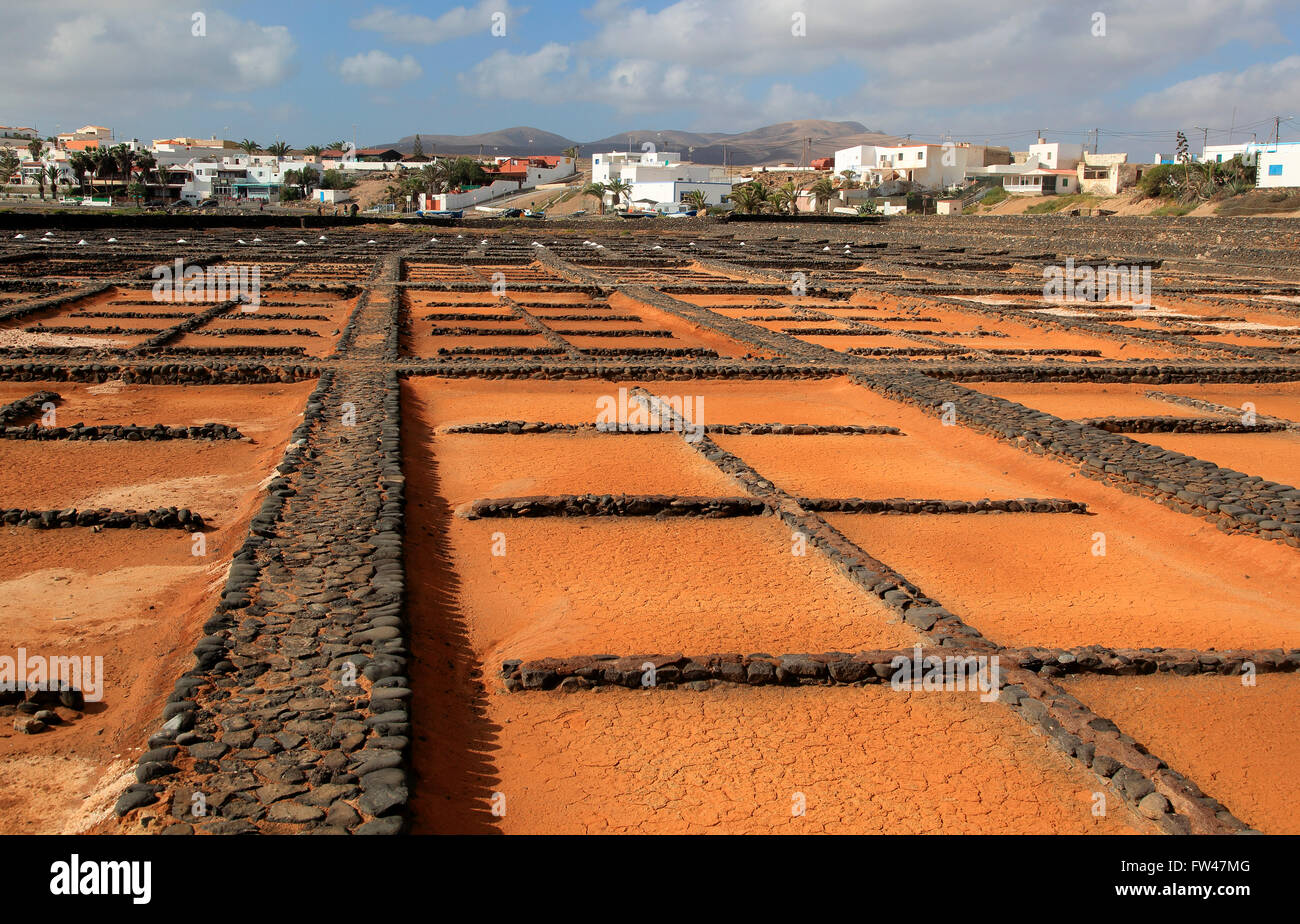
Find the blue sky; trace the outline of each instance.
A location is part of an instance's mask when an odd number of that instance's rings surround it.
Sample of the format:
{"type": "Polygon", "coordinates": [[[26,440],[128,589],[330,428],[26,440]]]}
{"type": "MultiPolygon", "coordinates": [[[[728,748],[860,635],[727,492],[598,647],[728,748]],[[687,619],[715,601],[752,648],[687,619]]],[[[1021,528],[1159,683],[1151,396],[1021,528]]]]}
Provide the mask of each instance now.
{"type": "Polygon", "coordinates": [[[1172,149],[1174,129],[1222,143],[1235,116],[1235,141],[1271,134],[1273,115],[1298,117],[1283,127],[1282,139],[1300,139],[1300,59],[1300,10],[1281,0],[1216,0],[1030,3],[1019,0],[889,0],[682,0],[673,4],[611,0],[470,0],[452,4],[131,0],[47,0],[10,19],[0,43],[8,77],[0,89],[0,124],[36,125],[45,134],[90,123],[111,125],[119,138],[218,134],[303,145],[356,137],[363,146],[419,132],[465,134],[527,124],[584,142],[631,130],[740,131],[794,118],[850,119],[894,135],[1024,145],[1039,127],[1061,140],[1082,140],[1085,129],[1101,128],[1101,149],[1147,155],[1172,149]]]}

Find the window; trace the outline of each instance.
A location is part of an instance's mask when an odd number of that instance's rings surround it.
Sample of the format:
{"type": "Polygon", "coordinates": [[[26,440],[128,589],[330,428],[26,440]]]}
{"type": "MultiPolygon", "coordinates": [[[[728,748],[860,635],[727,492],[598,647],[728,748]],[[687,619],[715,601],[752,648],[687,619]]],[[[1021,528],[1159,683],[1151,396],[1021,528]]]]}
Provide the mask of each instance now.
{"type": "Polygon", "coordinates": [[[1271,176],[1282,176],[1282,164],[1269,164],[1268,175],[1271,176]]]}

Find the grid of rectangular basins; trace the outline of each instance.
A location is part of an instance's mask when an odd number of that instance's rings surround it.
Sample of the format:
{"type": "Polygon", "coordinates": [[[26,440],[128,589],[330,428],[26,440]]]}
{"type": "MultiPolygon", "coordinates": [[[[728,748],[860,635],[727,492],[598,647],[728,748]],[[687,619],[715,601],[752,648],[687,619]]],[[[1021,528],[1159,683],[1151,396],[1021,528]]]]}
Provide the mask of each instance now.
{"type": "Polygon", "coordinates": [[[424,262],[417,259],[403,260],[403,280],[414,283],[437,284],[478,284],[489,285],[500,280],[509,289],[515,286],[530,287],[563,282],[561,278],[539,264],[475,264],[463,262],[447,263],[424,262]]]}
{"type": "Polygon", "coordinates": [[[262,485],[277,465],[314,383],[226,386],[170,386],[0,381],[0,406],[46,391],[59,395],[34,414],[9,422],[10,428],[96,426],[100,439],[0,439],[0,509],[60,512],[61,524],[80,514],[188,510],[204,518],[201,530],[174,523],[154,526],[0,524],[0,619],[9,650],[21,644],[31,656],[102,657],[102,682],[85,709],[54,707],[60,720],[38,736],[12,732],[16,706],[7,698],[0,705],[0,762],[5,768],[6,798],[0,801],[0,828],[8,832],[77,830],[86,794],[119,786],[139,746],[156,727],[156,716],[176,677],[193,665],[191,652],[215,606],[231,557],[248,535],[249,522],[263,500],[262,485]],[[103,429],[126,425],[190,427],[213,423],[238,428],[238,438],[105,439],[103,429]],[[36,803],[22,794],[42,792],[36,803]]]}
{"type": "Polygon", "coordinates": [[[428,358],[466,356],[493,358],[566,355],[570,349],[593,356],[655,357],[667,361],[695,356],[741,355],[741,345],[702,329],[694,328],[677,318],[618,293],[607,299],[558,281],[544,287],[506,289],[504,296],[497,296],[489,286],[480,291],[405,288],[401,291],[407,319],[406,355],[428,358]],[[526,320],[524,313],[560,340],[553,341],[526,320]]]}
{"type": "Polygon", "coordinates": [[[960,298],[989,305],[1030,318],[1035,314],[1055,315],[1105,324],[1118,330],[1157,331],[1185,338],[1188,344],[1243,346],[1278,352],[1294,352],[1300,345],[1300,316],[1294,307],[1281,302],[1273,304],[1259,298],[1241,299],[1232,296],[1162,295],[1157,291],[1146,305],[1120,301],[1106,302],[1053,304],[1036,295],[1010,294],[960,298]]]}
{"type": "MultiPolygon", "coordinates": [[[[262,287],[257,304],[242,304],[167,342],[169,347],[192,348],[231,347],[255,351],[269,347],[293,350],[309,356],[323,356],[331,353],[338,336],[356,302],[357,295],[343,290],[310,290],[262,287]]],[[[16,330],[36,337],[40,345],[127,348],[138,347],[153,337],[235,295],[232,287],[227,298],[185,295],[178,300],[156,299],[152,288],[118,287],[0,324],[0,330],[16,330]]]]}
{"type": "MultiPolygon", "coordinates": [[[[459,514],[471,501],[555,494],[670,494],[721,497],[746,493],[675,433],[454,433],[448,429],[500,419],[590,425],[602,404],[637,382],[412,380],[403,384],[403,448],[408,489],[408,533],[422,538],[408,553],[411,622],[417,628],[417,656],[440,665],[422,704],[424,720],[442,731],[416,747],[415,766],[424,784],[413,807],[416,830],[538,832],[613,831],[923,831],[942,828],[970,831],[1122,831],[1141,824],[1120,811],[1096,820],[1087,809],[1091,783],[999,706],[968,696],[867,689],[718,687],[701,693],[615,689],[577,694],[505,692],[497,675],[502,660],[590,654],[850,651],[911,646],[920,638],[879,600],[855,587],[819,553],[792,554],[792,534],[774,517],[705,518],[599,517],[468,519],[459,514]],[[790,801],[796,792],[819,804],[813,828],[791,821],[790,801]],[[1038,778],[1030,804],[997,795],[1016,780],[1038,778]],[[907,767],[924,738],[928,766],[944,768],[920,781],[907,767]],[[985,779],[961,796],[949,781],[985,779]],[[505,798],[507,813],[488,812],[496,798],[505,798]],[[721,754],[729,772],[716,773],[721,754]]],[[[907,434],[835,436],[714,435],[715,441],[794,494],[870,498],[1068,496],[1075,484],[1051,462],[1021,473],[1007,469],[1014,452],[973,434],[958,439],[932,419],[838,378],[811,382],[745,381],[639,382],[655,395],[692,397],[699,422],[897,425],[907,434]]],[[[944,543],[908,548],[912,528],[950,529],[987,559],[990,534],[1005,547],[998,560],[1017,554],[1027,527],[1080,538],[1081,583],[1108,580],[1091,560],[1085,540],[1094,518],[1075,515],[831,515],[847,535],[942,599],[933,577],[912,573],[944,543]]],[[[1107,634],[1060,603],[1052,610],[983,620],[987,632],[1043,641],[1107,634]]],[[[954,560],[952,580],[985,584],[977,563],[954,560]]],[[[953,609],[978,627],[988,612],[960,608],[953,609]]],[[[1143,628],[1158,636],[1163,619],[1153,615],[1143,628]]],[[[1012,590],[1033,595],[1038,575],[1012,590]]],[[[1087,501],[1109,496],[1093,485],[1087,501]]]]}
{"type": "Polygon", "coordinates": [[[1258,424],[1276,420],[1279,428],[1265,431],[1179,432],[1125,432],[1129,438],[1208,461],[1225,468],[1286,485],[1300,486],[1300,382],[1254,384],[1158,385],[1047,383],[989,383],[976,386],[982,391],[1070,420],[1110,417],[1174,417],[1230,424],[1258,424]],[[1224,408],[1219,412],[1176,401],[1181,396],[1224,408]],[[1293,423],[1295,427],[1287,430],[1281,422],[1293,423]]]}

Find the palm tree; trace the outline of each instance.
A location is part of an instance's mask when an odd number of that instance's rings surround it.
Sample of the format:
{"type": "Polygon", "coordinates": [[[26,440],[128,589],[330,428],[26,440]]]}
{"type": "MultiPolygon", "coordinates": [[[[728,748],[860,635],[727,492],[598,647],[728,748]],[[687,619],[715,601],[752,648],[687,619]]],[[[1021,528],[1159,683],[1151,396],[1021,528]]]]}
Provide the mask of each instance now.
{"type": "Polygon", "coordinates": [[[415,174],[421,185],[421,191],[431,195],[437,195],[444,191],[444,185],[447,178],[447,171],[435,162],[423,164],[415,174]]]}
{"type": "Polygon", "coordinates": [[[396,206],[404,206],[405,202],[406,192],[405,188],[401,184],[394,183],[388,185],[385,189],[382,197],[384,202],[392,204],[396,206]]]}
{"type": "Polygon", "coordinates": [[[42,172],[45,175],[50,187],[52,199],[56,195],[58,182],[60,178],[60,171],[58,167],[54,165],[47,165],[42,172]]]}
{"type": "Polygon", "coordinates": [[[9,183],[14,174],[18,170],[19,162],[18,157],[10,146],[5,146],[0,149],[0,190],[3,190],[9,183]]]}
{"type": "Polygon", "coordinates": [[[122,178],[123,192],[130,183],[132,168],[136,159],[136,153],[123,144],[116,146],[109,151],[116,171],[121,174],[122,178]]]}
{"type": "Polygon", "coordinates": [[[793,214],[797,211],[798,190],[793,181],[791,179],[773,191],[768,198],[776,211],[793,214]]]}
{"type": "Polygon", "coordinates": [[[327,150],[336,150],[341,151],[346,149],[346,142],[342,141],[335,141],[329,143],[326,147],[327,150]]]}
{"type": "Polygon", "coordinates": [[[85,194],[86,177],[93,169],[92,160],[85,151],[76,151],[69,157],[69,166],[73,173],[82,194],[85,194]]]}
{"type": "Polygon", "coordinates": [[[704,213],[707,207],[707,198],[705,194],[702,190],[691,190],[682,195],[682,201],[695,209],[697,215],[704,213]]]}
{"type": "Polygon", "coordinates": [[[842,180],[842,188],[847,189],[853,189],[858,188],[858,183],[857,174],[851,169],[845,169],[838,174],[842,180]]]}
{"type": "Polygon", "coordinates": [[[160,162],[156,162],[154,167],[159,186],[165,189],[170,183],[170,170],[168,166],[160,162]]]}
{"type": "Polygon", "coordinates": [[[43,168],[36,172],[35,178],[38,188],[40,198],[43,202],[45,198],[46,174],[43,168]]]}
{"type": "Polygon", "coordinates": [[[605,195],[609,190],[605,183],[589,183],[580,190],[580,195],[593,197],[597,199],[599,214],[604,215],[605,199],[605,195]]]}
{"type": "Polygon", "coordinates": [[[323,152],[323,148],[317,145],[309,145],[303,149],[303,153],[306,155],[319,158],[319,157],[323,152]]]}
{"type": "Polygon", "coordinates": [[[615,197],[616,205],[620,202],[624,196],[628,196],[630,207],[630,200],[631,184],[627,181],[620,178],[611,180],[606,184],[608,191],[613,193],[615,197]]]}
{"type": "Polygon", "coordinates": [[[285,172],[284,179],[286,183],[300,190],[303,198],[308,195],[310,187],[318,181],[319,175],[313,167],[305,166],[298,170],[290,170],[285,172]]]}
{"type": "Polygon", "coordinates": [[[829,213],[830,203],[836,191],[833,180],[828,175],[818,179],[811,187],[811,191],[816,198],[816,203],[824,213],[829,213]]]}
{"type": "Polygon", "coordinates": [[[95,181],[100,175],[105,165],[111,161],[106,149],[97,146],[88,150],[87,155],[90,160],[90,175],[91,195],[94,196],[96,189],[96,185],[95,181]]]}
{"type": "Polygon", "coordinates": [[[155,156],[150,152],[145,151],[136,154],[135,161],[135,165],[142,170],[141,181],[145,190],[146,196],[149,186],[149,173],[156,168],[157,165],[155,156]]]}
{"type": "Polygon", "coordinates": [[[282,141],[278,141],[264,148],[267,153],[277,157],[284,157],[289,153],[290,147],[287,142],[282,141]]]}
{"type": "Polygon", "coordinates": [[[311,188],[318,184],[320,177],[319,173],[313,166],[304,166],[298,172],[298,177],[299,183],[305,197],[309,192],[311,188]]]}
{"type": "Polygon", "coordinates": [[[453,158],[445,157],[436,161],[434,165],[441,185],[443,189],[450,191],[455,184],[458,172],[457,161],[453,158]]]}
{"type": "Polygon", "coordinates": [[[418,198],[420,194],[427,192],[427,189],[424,178],[418,174],[408,174],[401,179],[400,185],[404,192],[404,197],[418,202],[418,198]]]}
{"type": "Polygon", "coordinates": [[[37,161],[41,160],[42,155],[44,148],[44,143],[38,138],[30,141],[27,147],[30,155],[33,161],[37,161]]]}
{"type": "Polygon", "coordinates": [[[238,148],[242,149],[250,157],[261,148],[258,143],[251,139],[245,138],[238,144],[238,148]]]}
{"type": "Polygon", "coordinates": [[[578,146],[571,146],[563,150],[563,155],[576,160],[578,155],[578,146]]]}
{"type": "Polygon", "coordinates": [[[743,213],[756,213],[761,211],[767,202],[767,193],[765,187],[756,182],[749,182],[733,188],[730,197],[736,208],[743,213]]]}

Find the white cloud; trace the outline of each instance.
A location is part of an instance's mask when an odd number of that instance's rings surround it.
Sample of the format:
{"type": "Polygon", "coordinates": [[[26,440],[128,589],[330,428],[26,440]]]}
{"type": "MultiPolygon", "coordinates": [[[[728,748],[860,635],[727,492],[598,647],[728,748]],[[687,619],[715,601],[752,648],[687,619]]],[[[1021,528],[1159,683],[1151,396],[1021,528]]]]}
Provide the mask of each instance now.
{"type": "Polygon", "coordinates": [[[901,7],[894,0],[682,0],[657,9],[624,0],[593,0],[583,15],[596,28],[592,36],[526,53],[497,52],[460,76],[462,87],[484,98],[555,103],[571,98],[608,105],[623,113],[693,110],[701,127],[752,125],[789,118],[853,118],[871,126],[903,132],[1032,130],[1036,126],[1063,130],[1128,123],[1133,86],[1146,86],[1234,43],[1255,46],[1282,43],[1276,20],[1285,0],[1185,0],[1176,15],[1146,0],[1107,0],[1105,35],[1094,35],[1094,0],[1064,4],[1027,4],[1020,0],[927,0],[922,12],[901,7]],[[796,7],[804,29],[793,29],[796,7]]]}
{"type": "Polygon", "coordinates": [[[377,32],[391,42],[431,45],[472,36],[476,34],[489,35],[494,24],[499,21],[508,36],[516,17],[526,12],[526,8],[511,7],[502,0],[482,0],[473,7],[458,6],[435,18],[403,12],[389,7],[378,7],[361,17],[350,22],[352,29],[377,32]],[[498,13],[503,19],[497,20],[498,13]]]}
{"type": "Polygon", "coordinates": [[[380,50],[372,50],[343,59],[339,67],[339,73],[344,82],[372,87],[389,87],[418,78],[422,73],[422,68],[411,55],[405,55],[400,60],[380,50]]]}
{"type": "Polygon", "coordinates": [[[1282,0],[1187,0],[1174,16],[1167,8],[1141,0],[1108,0],[1105,36],[1093,36],[1094,2],[1067,4],[1027,4],[1020,0],[929,0],[915,11],[890,0],[684,0],[655,11],[609,0],[599,0],[598,33],[575,50],[586,59],[617,58],[627,54],[630,43],[657,61],[747,77],[805,74],[844,64],[859,67],[868,78],[864,93],[888,94],[892,101],[921,106],[942,105],[977,94],[1031,97],[1117,87],[1138,74],[1161,73],[1236,39],[1253,44],[1277,32],[1271,13],[1284,7],[1282,0]],[[797,10],[803,17],[803,35],[796,35],[792,18],[797,10]]]}
{"type": "Polygon", "coordinates": [[[459,75],[459,82],[463,90],[487,99],[528,100],[557,102],[567,97],[574,87],[574,77],[565,73],[569,67],[570,50],[568,46],[557,43],[548,43],[536,52],[529,54],[516,54],[504,50],[494,53],[474,66],[469,73],[459,75]]]}
{"type": "Polygon", "coordinates": [[[652,112],[674,106],[695,106],[702,103],[721,109],[746,105],[738,89],[715,77],[684,66],[643,58],[625,58],[596,69],[587,60],[575,61],[572,47],[557,43],[548,43],[536,52],[522,55],[501,50],[481,61],[458,79],[462,89],[484,99],[529,100],[544,103],[558,103],[571,99],[608,105],[623,113],[652,112]]]}
{"type": "Polygon", "coordinates": [[[1248,132],[1234,135],[1234,141],[1248,140],[1249,132],[1258,130],[1259,138],[1265,138],[1273,129],[1272,116],[1300,116],[1296,106],[1300,98],[1300,55],[1292,55],[1270,63],[1262,63],[1237,72],[1225,71],[1207,74],[1177,83],[1139,98],[1131,107],[1134,115],[1144,119],[1159,120],[1162,127],[1170,124],[1188,129],[1194,124],[1223,130],[1230,126],[1222,118],[1235,109],[1237,113],[1237,126],[1254,125],[1248,132]]]}
{"type": "Polygon", "coordinates": [[[215,10],[206,13],[206,35],[192,35],[192,11],[165,0],[109,0],[91,5],[70,0],[49,0],[24,9],[23,16],[9,16],[0,32],[0,60],[4,60],[9,78],[0,83],[0,109],[27,125],[38,119],[40,129],[52,131],[57,120],[105,122],[152,115],[161,109],[192,106],[202,100],[276,87],[294,72],[297,46],[288,28],[240,19],[215,10]]]}

